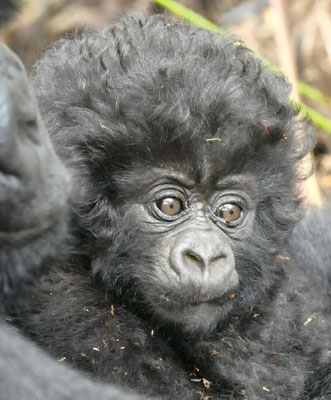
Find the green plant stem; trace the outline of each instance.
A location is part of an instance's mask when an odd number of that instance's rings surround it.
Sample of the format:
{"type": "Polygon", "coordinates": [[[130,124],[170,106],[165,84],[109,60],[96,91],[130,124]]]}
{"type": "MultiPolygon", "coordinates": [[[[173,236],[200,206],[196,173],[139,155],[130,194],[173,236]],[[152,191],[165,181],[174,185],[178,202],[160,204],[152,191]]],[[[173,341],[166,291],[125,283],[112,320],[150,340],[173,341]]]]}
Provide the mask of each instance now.
{"type": "MultiPolygon", "coordinates": [[[[210,21],[199,14],[191,10],[174,0],[151,0],[156,4],[185,19],[193,24],[210,30],[224,35],[226,32],[215,24],[210,21]]],[[[324,116],[320,113],[301,102],[298,103],[303,113],[308,115],[316,126],[331,134],[331,120],[324,116]]],[[[331,99],[316,89],[312,87],[303,81],[299,81],[298,85],[299,93],[314,102],[331,104],[331,99]]],[[[267,60],[266,64],[274,73],[279,73],[279,68],[267,60]]]]}
{"type": "Polygon", "coordinates": [[[217,25],[190,9],[189,9],[176,1],[172,0],[153,0],[154,3],[168,10],[174,14],[182,17],[193,24],[210,30],[218,33],[225,34],[225,31],[217,25]]]}

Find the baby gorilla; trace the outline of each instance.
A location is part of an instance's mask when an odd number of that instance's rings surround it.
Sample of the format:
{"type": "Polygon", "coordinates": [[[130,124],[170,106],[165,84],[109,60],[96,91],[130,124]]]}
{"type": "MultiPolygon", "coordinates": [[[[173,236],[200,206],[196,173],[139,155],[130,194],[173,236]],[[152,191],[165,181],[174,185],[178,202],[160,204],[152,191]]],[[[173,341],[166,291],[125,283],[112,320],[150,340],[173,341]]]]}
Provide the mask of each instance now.
{"type": "MultiPolygon", "coordinates": [[[[314,134],[297,116],[297,110],[288,102],[289,86],[283,79],[264,69],[258,59],[241,44],[229,38],[159,16],[143,18],[131,14],[101,33],[84,33],[58,41],[43,57],[36,66],[33,82],[43,119],[57,154],[72,176],[73,188],[70,219],[64,216],[61,221],[69,223],[75,239],[64,261],[57,262],[33,293],[19,301],[15,313],[18,326],[54,356],[107,382],[114,382],[159,399],[322,399],[331,396],[330,374],[331,326],[329,273],[331,240],[327,225],[316,218],[305,222],[293,236],[292,231],[301,214],[298,187],[301,178],[298,164],[314,144],[314,134]],[[320,254],[309,258],[313,245],[309,227],[318,222],[327,243],[320,254]]],[[[49,201],[61,194],[60,186],[56,186],[49,201]]],[[[48,217],[43,212],[40,217],[46,223],[48,217]]]]}

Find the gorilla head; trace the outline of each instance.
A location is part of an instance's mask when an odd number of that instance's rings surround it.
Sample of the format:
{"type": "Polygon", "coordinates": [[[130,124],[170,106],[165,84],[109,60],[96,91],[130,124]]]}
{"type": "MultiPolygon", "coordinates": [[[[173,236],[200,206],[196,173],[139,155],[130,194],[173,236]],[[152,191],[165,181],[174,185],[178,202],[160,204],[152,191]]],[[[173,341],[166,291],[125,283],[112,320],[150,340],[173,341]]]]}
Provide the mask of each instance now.
{"type": "Polygon", "coordinates": [[[130,16],[100,34],[85,34],[58,42],[37,65],[34,82],[42,113],[57,151],[75,179],[74,209],[79,225],[84,231],[84,241],[87,245],[94,274],[101,277],[107,290],[128,306],[157,320],[159,324],[174,326],[192,335],[209,331],[237,311],[262,301],[282,276],[283,269],[277,257],[299,216],[297,182],[299,178],[297,164],[313,145],[313,135],[296,120],[297,111],[288,102],[289,87],[285,81],[262,68],[260,61],[241,44],[231,39],[157,16],[147,19],[130,16]]]}

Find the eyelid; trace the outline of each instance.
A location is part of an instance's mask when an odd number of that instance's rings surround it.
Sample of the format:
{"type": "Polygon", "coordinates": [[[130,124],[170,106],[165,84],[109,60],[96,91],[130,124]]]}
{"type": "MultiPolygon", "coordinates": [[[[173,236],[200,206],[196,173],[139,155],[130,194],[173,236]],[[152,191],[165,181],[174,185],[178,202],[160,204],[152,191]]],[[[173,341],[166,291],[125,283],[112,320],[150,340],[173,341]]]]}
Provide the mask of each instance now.
{"type": "Polygon", "coordinates": [[[230,191],[220,192],[216,193],[212,200],[213,207],[216,209],[224,204],[234,204],[244,209],[250,209],[252,205],[252,202],[250,198],[247,194],[246,192],[238,191],[234,191],[228,190],[230,191]]]}
{"type": "Polygon", "coordinates": [[[159,185],[159,183],[152,187],[145,195],[143,201],[145,203],[153,202],[161,199],[167,197],[174,197],[178,198],[184,202],[182,203],[187,203],[187,192],[184,187],[176,185],[174,182],[165,182],[159,185]]]}
{"type": "Polygon", "coordinates": [[[176,187],[177,188],[170,187],[166,187],[168,188],[161,188],[153,194],[154,200],[155,201],[159,201],[165,198],[175,198],[179,200],[185,205],[187,204],[187,195],[185,191],[180,188],[176,187]]]}

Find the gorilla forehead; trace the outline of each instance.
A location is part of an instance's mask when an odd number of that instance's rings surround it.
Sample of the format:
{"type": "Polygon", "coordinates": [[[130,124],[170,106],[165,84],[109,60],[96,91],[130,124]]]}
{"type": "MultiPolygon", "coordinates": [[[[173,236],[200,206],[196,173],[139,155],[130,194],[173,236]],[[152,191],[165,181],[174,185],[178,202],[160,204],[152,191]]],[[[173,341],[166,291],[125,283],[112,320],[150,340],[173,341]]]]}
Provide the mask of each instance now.
{"type": "Polygon", "coordinates": [[[234,127],[233,131],[221,132],[218,136],[210,138],[203,129],[199,135],[187,133],[179,136],[164,138],[163,131],[146,130],[137,135],[133,134],[119,138],[118,135],[107,132],[98,136],[94,135],[89,138],[90,142],[88,146],[91,156],[89,162],[95,169],[95,181],[105,180],[113,184],[116,180],[120,182],[122,177],[126,176],[128,180],[130,173],[137,182],[139,175],[143,180],[145,175],[147,180],[149,175],[160,174],[167,175],[182,174],[184,181],[190,179],[196,184],[200,184],[207,188],[213,188],[221,180],[230,175],[253,175],[257,177],[257,181],[262,180],[266,177],[272,179],[272,175],[283,174],[285,168],[288,178],[293,173],[290,159],[292,155],[291,148],[291,139],[274,142],[270,139],[270,134],[264,130],[247,128],[237,133],[234,127]],[[256,137],[256,145],[249,139],[252,135],[256,137]],[[269,168],[269,174],[264,173],[269,168]]]}
{"type": "Polygon", "coordinates": [[[220,174],[211,174],[209,166],[199,174],[199,171],[194,171],[192,167],[183,168],[183,165],[173,165],[165,167],[147,167],[140,163],[134,165],[131,169],[127,170],[123,173],[114,174],[112,177],[112,183],[118,190],[121,195],[121,199],[126,198],[137,198],[147,193],[157,185],[166,184],[181,186],[193,193],[199,194],[200,199],[206,199],[215,192],[224,189],[233,189],[245,191],[251,200],[256,202],[258,194],[258,185],[256,180],[253,175],[246,171],[245,173],[228,176],[220,174]]]}

